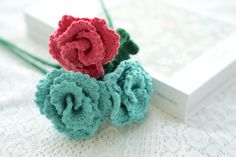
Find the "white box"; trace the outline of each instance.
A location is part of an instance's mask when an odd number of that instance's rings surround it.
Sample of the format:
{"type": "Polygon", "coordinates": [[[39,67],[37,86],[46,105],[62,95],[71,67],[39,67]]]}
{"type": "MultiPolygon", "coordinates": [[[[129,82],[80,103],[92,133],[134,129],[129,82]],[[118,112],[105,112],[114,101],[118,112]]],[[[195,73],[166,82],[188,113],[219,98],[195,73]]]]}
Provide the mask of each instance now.
{"type": "MultiPolygon", "coordinates": [[[[133,40],[139,44],[141,49],[140,53],[135,58],[143,63],[144,66],[154,79],[154,94],[152,103],[156,105],[161,109],[182,120],[185,120],[190,115],[196,112],[200,109],[199,102],[225,82],[231,76],[236,72],[236,32],[235,34],[236,27],[217,20],[193,13],[165,3],[154,0],[150,0],[146,2],[139,0],[134,1],[140,3],[132,3],[132,0],[124,3],[113,1],[106,1],[115,24],[121,26],[126,29],[131,33],[133,40]],[[149,14],[144,18],[140,18],[147,13],[149,14]]],[[[81,1],[77,1],[80,5],[65,5],[69,2],[61,2],[56,4],[47,4],[47,6],[37,6],[28,9],[25,14],[29,35],[44,44],[48,43],[49,34],[53,32],[57,26],[57,22],[63,14],[69,14],[79,17],[91,17],[95,16],[104,17],[101,9],[98,3],[93,0],[90,1],[81,1]],[[93,1],[92,9],[85,10],[93,1]],[[44,9],[44,13],[40,12],[44,9]]]]}
{"type": "Polygon", "coordinates": [[[236,43],[235,45],[236,37],[236,33],[235,33],[208,51],[203,55],[179,71],[169,78],[163,77],[154,71],[149,71],[152,75],[154,79],[155,85],[155,92],[153,102],[158,102],[158,106],[162,109],[171,114],[183,120],[187,118],[199,110],[203,106],[198,106],[199,102],[206,96],[210,93],[217,89],[221,85],[229,79],[229,77],[236,73],[236,43]]]}

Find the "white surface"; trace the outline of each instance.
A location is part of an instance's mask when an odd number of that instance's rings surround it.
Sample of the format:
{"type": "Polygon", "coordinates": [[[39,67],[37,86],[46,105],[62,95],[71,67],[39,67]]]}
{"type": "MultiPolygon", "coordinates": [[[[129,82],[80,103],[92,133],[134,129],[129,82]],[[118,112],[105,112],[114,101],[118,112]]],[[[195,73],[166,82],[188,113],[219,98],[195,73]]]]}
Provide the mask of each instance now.
{"type": "MultiPolygon", "coordinates": [[[[38,110],[33,103],[33,97],[36,83],[42,77],[6,51],[0,47],[0,130],[0,157],[28,156],[33,157],[54,157],[81,156],[116,157],[124,156],[131,157],[182,156],[200,157],[201,156],[227,156],[232,157],[236,156],[236,81],[235,77],[228,81],[226,85],[220,89],[214,94],[208,97],[201,105],[206,106],[199,113],[190,118],[186,124],[176,120],[152,106],[148,115],[144,122],[139,125],[134,125],[124,128],[117,128],[110,125],[106,125],[100,129],[97,135],[89,140],[78,142],[71,140],[56,132],[52,127],[49,121],[40,115],[38,110]]],[[[27,38],[24,32],[22,13],[23,8],[34,1],[1,0],[0,5],[0,36],[4,36],[29,50],[38,52],[46,50],[38,46],[27,38]]]]}

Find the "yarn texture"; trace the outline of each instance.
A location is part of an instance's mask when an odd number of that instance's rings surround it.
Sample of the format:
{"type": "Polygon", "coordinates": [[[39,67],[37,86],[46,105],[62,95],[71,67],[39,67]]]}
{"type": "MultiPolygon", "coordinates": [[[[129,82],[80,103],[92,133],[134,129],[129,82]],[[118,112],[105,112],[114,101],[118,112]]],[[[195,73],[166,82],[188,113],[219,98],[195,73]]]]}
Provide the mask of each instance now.
{"type": "Polygon", "coordinates": [[[45,115],[49,119],[50,119],[56,129],[68,136],[76,140],[80,140],[88,138],[95,134],[101,123],[109,118],[114,125],[119,126],[129,125],[135,122],[139,122],[143,119],[148,108],[152,93],[152,79],[142,67],[139,62],[130,59],[122,62],[120,64],[115,71],[108,74],[101,80],[97,80],[79,72],[76,73],[63,70],[54,70],[46,75],[44,79],[40,80],[37,89],[35,96],[35,102],[39,108],[41,113],[45,115]]]}
{"type": "Polygon", "coordinates": [[[118,52],[119,44],[119,35],[113,30],[109,28],[105,20],[97,18],[90,19],[88,18],[76,18],[68,15],[64,15],[59,23],[59,28],[50,36],[49,51],[54,58],[66,69],[71,71],[85,73],[83,74],[88,74],[93,77],[98,78],[104,75],[103,65],[107,64],[108,62],[112,61],[118,52]]]}
{"type": "Polygon", "coordinates": [[[48,73],[44,79],[40,81],[37,87],[37,91],[35,95],[35,101],[41,112],[43,114],[49,119],[51,120],[54,126],[58,131],[63,133],[67,135],[76,140],[85,139],[95,134],[96,131],[102,122],[110,111],[111,107],[111,103],[107,91],[103,87],[98,84],[97,80],[86,75],[79,73],[75,73],[69,72],[62,70],[55,70],[50,73],[48,73]],[[102,88],[101,92],[103,95],[102,97],[99,92],[100,88],[102,88]],[[106,104],[108,106],[102,106],[106,104]]]}
{"type": "Polygon", "coordinates": [[[138,45],[132,40],[130,35],[127,31],[122,28],[118,28],[116,31],[120,36],[120,41],[119,39],[120,44],[119,51],[118,49],[118,53],[115,57],[113,61],[105,65],[104,66],[105,72],[106,74],[111,72],[115,70],[117,67],[122,61],[130,59],[130,56],[138,53],[139,49],[138,45]]]}
{"type": "Polygon", "coordinates": [[[148,108],[151,98],[153,90],[152,87],[152,80],[148,73],[144,70],[139,62],[130,59],[122,62],[120,64],[114,72],[105,75],[104,80],[109,87],[112,97],[113,102],[113,106],[111,114],[111,120],[114,125],[121,126],[127,125],[132,123],[141,121],[144,117],[145,113],[147,112],[148,108]]]}
{"type": "MultiPolygon", "coordinates": [[[[47,75],[38,83],[35,95],[35,102],[41,113],[52,122],[55,129],[64,134],[76,140],[82,140],[93,136],[104,121],[109,120],[113,124],[117,126],[122,126],[129,125],[133,123],[140,122],[144,117],[149,105],[152,94],[152,79],[144,69],[139,62],[130,59],[130,56],[138,53],[139,49],[136,43],[132,40],[130,35],[126,30],[119,28],[114,32],[112,22],[103,2],[104,1],[100,1],[103,9],[108,20],[109,27],[105,20],[97,18],[76,18],[65,14],[59,22],[57,30],[50,36],[49,47],[49,52],[60,64],[59,68],[64,68],[59,70],[58,69],[48,73],[44,69],[37,66],[40,71],[47,75]]],[[[37,58],[37,61],[51,67],[59,67],[41,60],[37,58]]]]}

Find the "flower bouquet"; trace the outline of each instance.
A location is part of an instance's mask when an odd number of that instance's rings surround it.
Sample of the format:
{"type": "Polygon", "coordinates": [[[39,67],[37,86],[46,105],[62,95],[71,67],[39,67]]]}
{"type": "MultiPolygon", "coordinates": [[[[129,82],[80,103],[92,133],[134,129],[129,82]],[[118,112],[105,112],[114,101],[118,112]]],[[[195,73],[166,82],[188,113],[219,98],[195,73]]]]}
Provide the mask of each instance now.
{"type": "Polygon", "coordinates": [[[130,59],[130,55],[138,54],[139,49],[137,45],[131,38],[130,34],[122,28],[118,28],[115,32],[112,25],[111,19],[102,1],[101,1],[108,23],[104,19],[96,18],[91,19],[87,18],[76,18],[65,14],[59,22],[57,30],[50,36],[49,51],[53,58],[57,60],[60,65],[54,65],[34,56],[27,52],[18,48],[9,42],[0,38],[0,43],[29,63],[38,70],[46,74],[44,78],[39,81],[35,95],[35,102],[41,113],[47,117],[58,131],[76,140],[80,140],[88,138],[94,135],[103,122],[110,120],[112,124],[120,127],[141,121],[144,117],[148,109],[152,94],[152,79],[139,62],[130,59]],[[35,64],[36,61],[54,68],[56,68],[50,72],[35,64]],[[27,58],[35,59],[35,63],[27,59],[27,58]]]}

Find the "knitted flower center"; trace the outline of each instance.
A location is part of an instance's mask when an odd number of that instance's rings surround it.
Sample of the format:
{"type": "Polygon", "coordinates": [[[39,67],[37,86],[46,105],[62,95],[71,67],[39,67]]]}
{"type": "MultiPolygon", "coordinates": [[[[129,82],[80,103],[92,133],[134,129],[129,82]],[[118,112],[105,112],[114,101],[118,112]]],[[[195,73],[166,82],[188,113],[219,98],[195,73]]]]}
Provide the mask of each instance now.
{"type": "Polygon", "coordinates": [[[84,31],[78,32],[74,38],[73,36],[73,41],[69,41],[65,43],[66,44],[62,46],[62,55],[64,59],[69,63],[67,64],[71,64],[76,67],[82,67],[92,65],[95,63],[97,64],[98,63],[105,57],[104,48],[103,42],[99,34],[97,34],[97,32],[90,30],[86,30],[84,31]]]}
{"type": "Polygon", "coordinates": [[[80,110],[82,105],[81,98],[80,100],[76,100],[79,98],[75,98],[75,96],[71,94],[69,94],[65,96],[64,107],[65,109],[68,105],[73,106],[72,109],[76,111],[80,110]]]}
{"type": "Polygon", "coordinates": [[[74,82],[68,83],[65,81],[63,81],[62,84],[56,85],[55,88],[51,94],[58,98],[56,100],[56,98],[52,100],[51,101],[52,104],[54,104],[57,110],[58,114],[63,114],[64,111],[67,110],[73,109],[74,111],[78,110],[81,106],[82,102],[82,98],[81,95],[83,94],[81,88],[76,86],[76,85],[74,82]],[[60,88],[62,88],[65,90],[58,92],[56,92],[60,90],[60,88]]]}
{"type": "Polygon", "coordinates": [[[92,46],[89,40],[85,38],[78,38],[78,40],[74,42],[77,42],[75,46],[78,52],[85,52],[86,53],[90,52],[90,51],[92,47],[92,46]]]}

